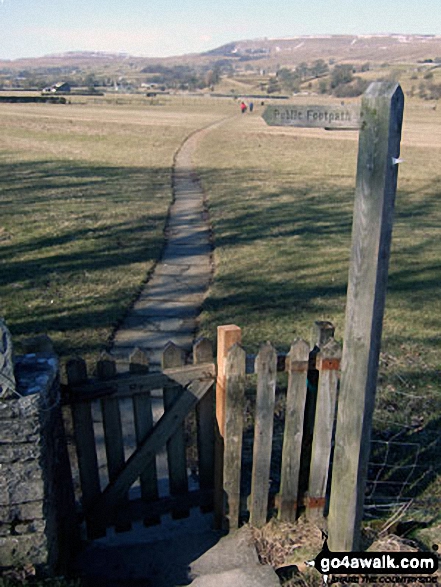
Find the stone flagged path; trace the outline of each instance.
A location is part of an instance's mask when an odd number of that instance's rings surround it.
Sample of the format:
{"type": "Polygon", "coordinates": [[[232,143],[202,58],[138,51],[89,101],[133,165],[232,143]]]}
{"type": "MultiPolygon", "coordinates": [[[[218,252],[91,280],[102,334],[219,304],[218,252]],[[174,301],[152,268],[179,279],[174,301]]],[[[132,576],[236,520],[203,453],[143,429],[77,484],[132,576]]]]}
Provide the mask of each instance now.
{"type": "Polygon", "coordinates": [[[111,354],[116,357],[120,370],[126,370],[129,356],[134,348],[139,347],[148,353],[152,370],[159,370],[162,350],[170,340],[189,353],[191,349],[197,325],[197,319],[212,276],[212,250],[208,217],[205,207],[203,190],[192,166],[192,157],[200,138],[223,121],[214,124],[191,135],[183,144],[176,155],[173,171],[173,188],[174,200],[170,208],[165,232],[166,242],[161,259],[158,263],[151,277],[123,323],[116,333],[111,354]]]}

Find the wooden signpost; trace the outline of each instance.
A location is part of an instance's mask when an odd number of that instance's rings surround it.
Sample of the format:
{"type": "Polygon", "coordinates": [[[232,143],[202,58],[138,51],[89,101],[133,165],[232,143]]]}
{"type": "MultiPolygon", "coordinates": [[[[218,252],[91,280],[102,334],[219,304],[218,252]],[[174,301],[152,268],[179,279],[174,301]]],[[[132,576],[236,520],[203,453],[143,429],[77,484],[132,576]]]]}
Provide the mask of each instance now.
{"type": "Polygon", "coordinates": [[[360,533],[363,510],[373,413],[375,399],[393,220],[393,215],[397,180],[404,101],[403,92],[398,84],[386,82],[371,84],[363,97],[358,116],[339,106],[269,106],[263,116],[267,123],[274,125],[335,129],[359,128],[359,140],[351,256],[349,272],[340,391],[337,420],[328,525],[329,547],[333,552],[358,550],[360,546],[360,533]]]}
{"type": "Polygon", "coordinates": [[[300,105],[271,105],[266,108],[263,114],[263,117],[266,123],[271,126],[283,126],[317,128],[324,128],[328,130],[358,130],[361,125],[360,108],[355,105],[352,104],[348,105],[331,105],[327,106],[321,105],[312,106],[300,105]]]}

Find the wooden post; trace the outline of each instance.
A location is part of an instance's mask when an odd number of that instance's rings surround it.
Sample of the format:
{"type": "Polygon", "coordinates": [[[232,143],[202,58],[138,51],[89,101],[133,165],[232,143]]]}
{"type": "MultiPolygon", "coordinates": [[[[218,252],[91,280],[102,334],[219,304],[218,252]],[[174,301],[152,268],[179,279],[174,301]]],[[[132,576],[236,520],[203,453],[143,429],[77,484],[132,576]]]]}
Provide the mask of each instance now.
{"type": "Polygon", "coordinates": [[[215,476],[214,499],[215,519],[214,524],[217,529],[222,529],[225,525],[225,500],[223,484],[224,443],[225,425],[225,365],[228,352],[234,344],[241,342],[241,329],[235,325],[218,326],[217,333],[217,369],[216,392],[216,419],[215,442],[215,476]]]}
{"type": "Polygon", "coordinates": [[[235,344],[229,351],[225,367],[225,417],[224,440],[223,479],[223,487],[225,498],[227,526],[228,530],[237,528],[239,523],[240,503],[241,458],[242,450],[242,439],[244,422],[245,392],[245,374],[246,354],[244,349],[239,344],[235,344]]]}
{"type": "Polygon", "coordinates": [[[217,332],[218,336],[217,341],[217,364],[218,368],[217,372],[216,391],[216,416],[219,429],[221,436],[224,437],[225,421],[225,367],[228,353],[235,343],[241,343],[241,330],[238,326],[232,325],[219,326],[217,332]]]}
{"type": "Polygon", "coordinates": [[[308,496],[306,500],[306,510],[309,518],[320,520],[324,511],[332,442],[337,396],[338,374],[341,356],[341,346],[332,338],[323,347],[316,357],[316,365],[319,375],[317,395],[316,412],[308,489],[308,496]]]}
{"type": "Polygon", "coordinates": [[[304,425],[304,419],[307,385],[307,377],[309,353],[309,345],[304,341],[299,339],[292,344],[285,369],[289,372],[285,417],[285,425],[282,455],[281,478],[280,492],[278,502],[278,516],[281,521],[295,522],[297,512],[299,484],[301,451],[304,425]]]}
{"type": "Polygon", "coordinates": [[[373,411],[376,389],[379,357],[395,199],[404,99],[400,85],[388,83],[373,83],[367,90],[362,101],[356,188],[352,238],[352,248],[347,299],[342,370],[332,478],[329,519],[329,546],[332,551],[359,550],[360,526],[362,520],[373,411]]]}
{"type": "Polygon", "coordinates": [[[271,344],[267,343],[261,347],[255,363],[258,377],[257,384],[255,421],[252,476],[250,508],[250,524],[256,527],[261,527],[267,522],[271,456],[272,450],[273,428],[277,366],[277,352],[271,344]]]}

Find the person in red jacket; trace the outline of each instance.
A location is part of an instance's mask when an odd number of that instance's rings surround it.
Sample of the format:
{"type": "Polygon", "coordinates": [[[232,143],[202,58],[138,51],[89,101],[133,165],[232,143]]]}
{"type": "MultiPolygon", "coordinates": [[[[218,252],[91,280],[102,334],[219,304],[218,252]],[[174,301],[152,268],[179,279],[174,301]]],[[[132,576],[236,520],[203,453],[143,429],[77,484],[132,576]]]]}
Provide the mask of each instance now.
{"type": "Polygon", "coordinates": [[[243,100],[240,105],[241,111],[243,115],[246,111],[247,110],[247,106],[243,100]]]}

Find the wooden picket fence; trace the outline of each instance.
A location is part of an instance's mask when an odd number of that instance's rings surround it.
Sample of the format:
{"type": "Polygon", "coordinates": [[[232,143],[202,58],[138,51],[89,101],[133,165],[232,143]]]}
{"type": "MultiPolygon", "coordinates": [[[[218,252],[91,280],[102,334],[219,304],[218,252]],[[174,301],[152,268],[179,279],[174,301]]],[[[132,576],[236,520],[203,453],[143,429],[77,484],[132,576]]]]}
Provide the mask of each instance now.
{"type": "Polygon", "coordinates": [[[280,483],[276,503],[279,519],[286,521],[296,520],[300,506],[305,506],[308,516],[322,516],[325,504],[335,412],[341,348],[333,338],[333,327],[328,323],[316,323],[312,348],[303,340],[295,340],[288,354],[278,354],[270,343],[263,344],[257,356],[247,355],[240,343],[240,327],[224,326],[218,328],[217,378],[211,343],[204,338],[193,347],[193,364],[186,364],[183,351],[170,342],[164,350],[161,372],[150,372],[146,355],[138,349],[131,355],[129,373],[117,374],[115,361],[109,356],[102,357],[96,366],[94,377],[89,377],[85,362],[80,358],[71,359],[67,364],[66,403],[71,406],[72,425],[81,490],[81,514],[86,523],[89,538],[101,537],[111,525],[118,531],[129,531],[136,520],[148,525],[160,523],[162,515],[170,513],[176,518],[187,517],[192,507],[201,507],[204,512],[214,509],[216,527],[235,529],[248,514],[250,523],[257,527],[262,526],[271,514],[269,488],[277,372],[286,371],[288,376],[280,483]],[[254,432],[250,497],[241,495],[241,474],[243,467],[243,445],[246,378],[251,373],[257,380],[255,399],[254,432]],[[167,452],[169,496],[159,497],[156,455],[165,448],[167,452]],[[104,482],[98,456],[99,444],[95,419],[98,410],[102,424],[107,474],[104,482]],[[190,490],[188,452],[189,444],[197,454],[198,487],[190,490]],[[134,426],[136,443],[128,457],[127,437],[130,433],[122,416],[129,409],[134,426]],[[309,477],[302,482],[308,486],[306,500],[299,492],[300,476],[306,458],[309,477]],[[155,401],[163,404],[163,416],[154,424],[153,405],[155,401]],[[139,485],[138,495],[129,490],[135,483],[139,485]],[[189,415],[195,425],[188,426],[189,415]]]}
{"type": "Polygon", "coordinates": [[[244,418],[246,375],[253,373],[257,376],[251,482],[251,493],[247,501],[250,523],[258,528],[267,522],[270,508],[270,472],[273,444],[273,428],[277,371],[284,371],[288,374],[280,481],[280,489],[274,501],[281,521],[295,521],[301,507],[306,509],[306,515],[315,519],[324,515],[337,398],[338,376],[342,347],[333,339],[334,329],[329,322],[316,322],[311,347],[303,340],[294,341],[287,355],[277,353],[270,343],[263,344],[257,356],[247,356],[240,344],[241,332],[237,325],[220,327],[218,334],[218,374],[216,395],[218,428],[220,435],[217,450],[218,458],[222,463],[222,483],[223,501],[218,494],[216,502],[217,523],[229,528],[236,528],[244,515],[244,500],[241,494],[242,446],[244,418]],[[307,479],[300,478],[306,470],[307,479]],[[305,496],[298,488],[304,486],[305,496]]]}

